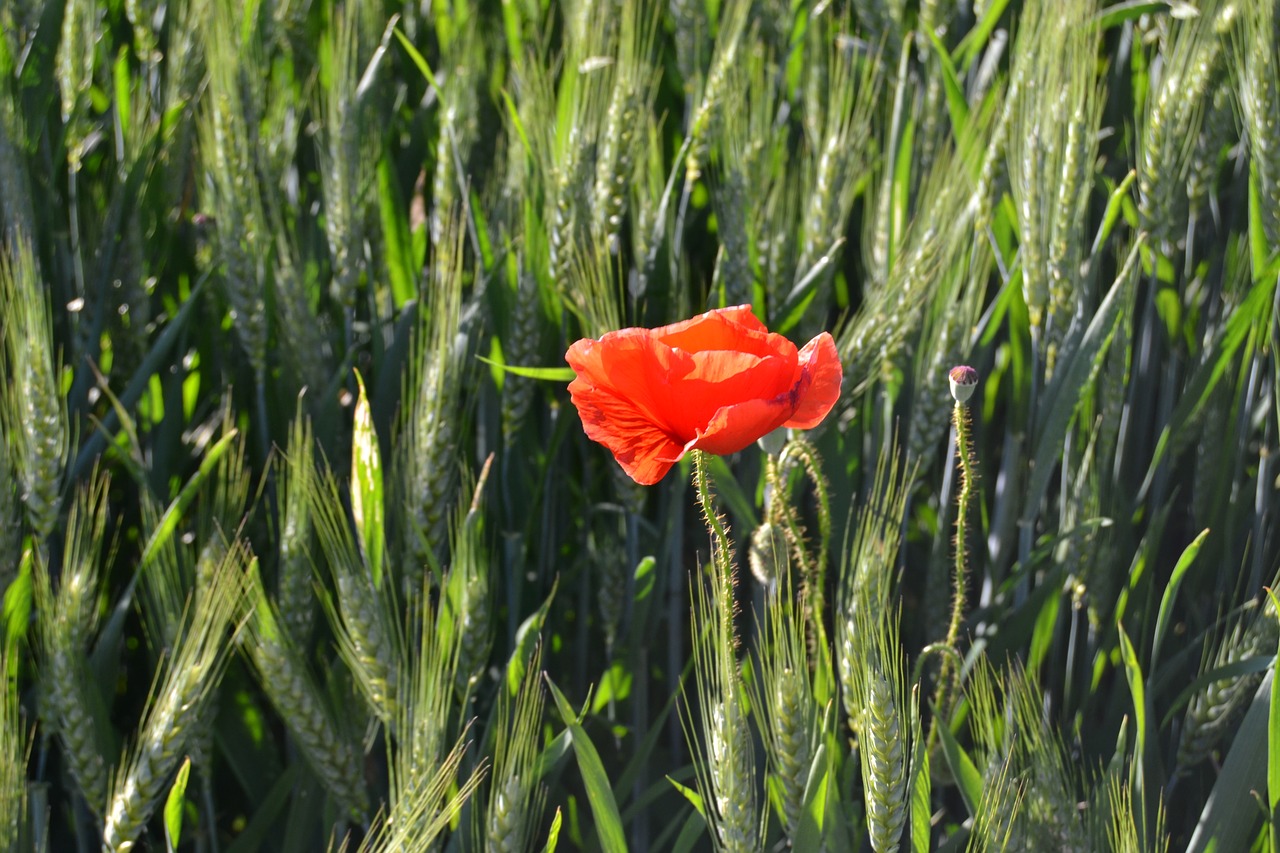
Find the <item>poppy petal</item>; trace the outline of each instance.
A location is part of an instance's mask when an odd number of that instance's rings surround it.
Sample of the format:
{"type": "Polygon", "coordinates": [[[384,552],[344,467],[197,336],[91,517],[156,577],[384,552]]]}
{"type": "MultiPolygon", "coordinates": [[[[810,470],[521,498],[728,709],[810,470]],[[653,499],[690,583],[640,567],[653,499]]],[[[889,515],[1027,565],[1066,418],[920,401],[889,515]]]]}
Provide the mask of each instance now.
{"type": "Polygon", "coordinates": [[[678,378],[673,377],[670,384],[669,405],[665,415],[666,422],[672,424],[675,434],[687,441],[706,431],[710,422],[721,409],[748,401],[770,399],[786,393],[793,387],[800,374],[796,361],[775,357],[760,358],[749,354],[724,351],[694,353],[690,358],[692,365],[690,372],[678,378]]]}
{"type": "Polygon", "coordinates": [[[650,485],[658,482],[684,454],[684,447],[655,423],[629,399],[579,378],[570,383],[569,391],[587,436],[608,449],[627,474],[639,484],[650,485]]]}
{"type": "Polygon", "coordinates": [[[722,407],[712,417],[697,438],[685,445],[686,450],[696,448],[717,455],[726,455],[740,451],[751,445],[762,436],[781,426],[790,412],[790,401],[788,393],[770,400],[752,399],[722,407]]]}
{"type": "Polygon", "coordinates": [[[843,368],[833,340],[829,333],[823,332],[812,340],[800,351],[799,360],[803,378],[796,397],[796,409],[783,426],[795,429],[811,429],[819,424],[830,411],[839,397],[843,375],[843,368]]]}
{"type": "Polygon", "coordinates": [[[688,372],[687,356],[680,356],[651,338],[646,329],[626,329],[607,334],[598,341],[586,339],[574,343],[566,354],[566,360],[580,378],[599,388],[607,390],[628,401],[652,423],[667,432],[675,432],[675,426],[667,421],[665,412],[669,407],[671,376],[688,372]]]}
{"type": "Polygon", "coordinates": [[[784,337],[769,333],[767,329],[752,312],[749,304],[705,313],[689,320],[652,330],[653,336],[667,345],[692,353],[721,350],[749,353],[761,356],[777,354],[779,344],[791,345],[784,337]]]}

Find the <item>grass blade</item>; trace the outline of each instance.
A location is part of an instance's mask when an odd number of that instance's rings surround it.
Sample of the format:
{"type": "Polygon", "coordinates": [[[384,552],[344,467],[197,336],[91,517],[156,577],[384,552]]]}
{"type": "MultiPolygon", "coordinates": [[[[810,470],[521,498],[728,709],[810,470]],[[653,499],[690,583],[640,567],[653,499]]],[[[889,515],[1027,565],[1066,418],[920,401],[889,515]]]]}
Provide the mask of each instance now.
{"type": "Polygon", "coordinates": [[[572,707],[548,675],[546,679],[553,698],[569,732],[594,818],[598,837],[604,853],[625,853],[627,846],[616,801],[598,752],[583,728],[572,707]]]}

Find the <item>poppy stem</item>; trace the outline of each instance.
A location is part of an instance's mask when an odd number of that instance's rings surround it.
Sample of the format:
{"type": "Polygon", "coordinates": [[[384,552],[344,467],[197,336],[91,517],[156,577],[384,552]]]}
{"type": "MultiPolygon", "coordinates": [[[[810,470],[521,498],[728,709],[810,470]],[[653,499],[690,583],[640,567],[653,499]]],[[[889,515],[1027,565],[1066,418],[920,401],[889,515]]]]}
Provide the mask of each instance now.
{"type": "Polygon", "coordinates": [[[709,460],[703,451],[694,449],[692,453],[694,465],[694,483],[705,522],[713,540],[713,563],[717,608],[727,636],[736,638],[733,628],[735,579],[733,570],[732,547],[727,527],[722,516],[715,509],[711,480],[708,472],[709,460]]]}
{"type": "MultiPolygon", "coordinates": [[[[972,454],[970,435],[971,421],[967,406],[958,400],[953,408],[953,421],[956,434],[956,450],[958,459],[959,489],[955,535],[955,554],[952,611],[944,645],[956,650],[967,604],[967,521],[975,490],[976,464],[972,454]]],[[[945,713],[958,676],[954,655],[943,659],[935,696],[935,702],[940,713],[945,713]]]]}

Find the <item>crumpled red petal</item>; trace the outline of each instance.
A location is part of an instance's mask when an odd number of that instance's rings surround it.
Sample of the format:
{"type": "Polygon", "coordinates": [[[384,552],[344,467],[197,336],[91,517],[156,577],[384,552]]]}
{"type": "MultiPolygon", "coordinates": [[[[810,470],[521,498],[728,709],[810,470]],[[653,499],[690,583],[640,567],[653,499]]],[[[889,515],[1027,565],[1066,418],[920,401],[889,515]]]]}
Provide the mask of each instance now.
{"type": "Polygon", "coordinates": [[[822,421],[834,406],[839,397],[843,376],[843,369],[834,341],[829,333],[823,332],[812,340],[800,351],[799,360],[804,377],[801,381],[804,387],[797,393],[797,404],[794,412],[784,426],[794,429],[812,429],[822,421]]]}

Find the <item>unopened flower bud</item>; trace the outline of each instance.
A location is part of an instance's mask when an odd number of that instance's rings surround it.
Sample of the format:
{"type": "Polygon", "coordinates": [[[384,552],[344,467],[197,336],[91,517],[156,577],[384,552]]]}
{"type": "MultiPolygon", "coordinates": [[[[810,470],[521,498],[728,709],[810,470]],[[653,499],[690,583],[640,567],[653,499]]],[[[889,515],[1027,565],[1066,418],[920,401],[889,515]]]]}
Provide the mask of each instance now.
{"type": "Polygon", "coordinates": [[[787,442],[789,430],[785,427],[780,427],[761,437],[757,440],[757,445],[767,454],[771,456],[777,456],[781,453],[787,442]]]}
{"type": "Polygon", "coordinates": [[[963,403],[969,400],[978,383],[979,377],[975,369],[966,365],[961,365],[952,368],[949,373],[949,381],[951,394],[958,403],[963,403]]]}
{"type": "Polygon", "coordinates": [[[788,567],[788,544],[783,530],[777,525],[767,522],[757,528],[751,537],[748,559],[751,572],[762,586],[770,587],[788,567]]]}

